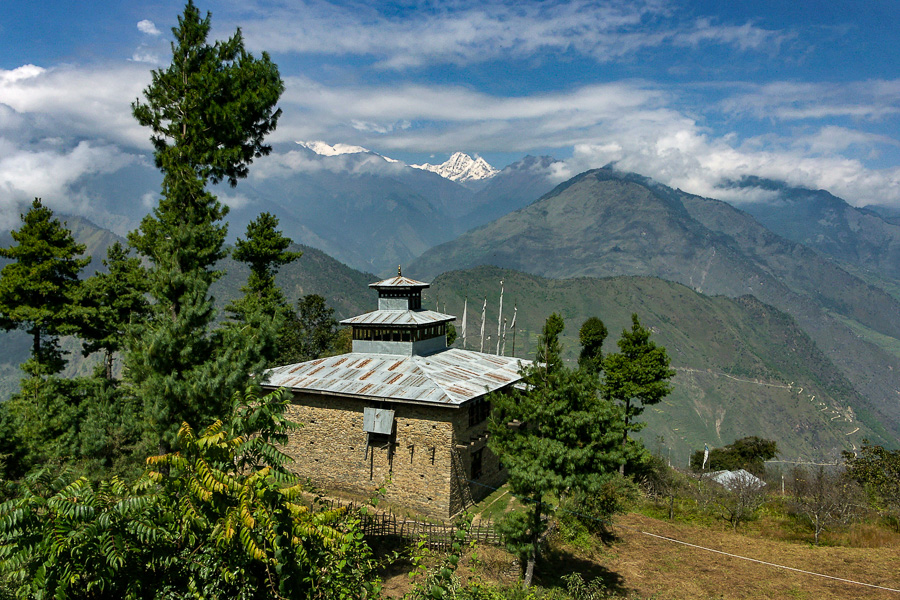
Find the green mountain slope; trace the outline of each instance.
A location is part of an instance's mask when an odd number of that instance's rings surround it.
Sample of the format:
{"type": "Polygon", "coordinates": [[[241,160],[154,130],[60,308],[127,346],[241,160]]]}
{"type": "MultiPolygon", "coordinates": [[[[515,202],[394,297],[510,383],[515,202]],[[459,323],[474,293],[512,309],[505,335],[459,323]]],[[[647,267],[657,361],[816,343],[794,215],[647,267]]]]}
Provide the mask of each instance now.
{"type": "Polygon", "coordinates": [[[757,188],[776,195],[771,201],[748,203],[739,206],[776,234],[805,245],[840,262],[849,264],[896,279],[900,277],[900,225],[874,210],[855,207],[824,190],[814,190],[789,186],[785,183],[747,176],[738,185],[743,188],[757,188]]]}
{"type": "MultiPolygon", "coordinates": [[[[448,272],[435,279],[426,299],[457,315],[456,330],[461,332],[464,299],[468,296],[466,348],[480,349],[481,308],[484,297],[488,299],[486,334],[492,337],[484,350],[496,352],[498,305],[501,279],[504,287],[504,315],[508,326],[515,305],[517,309],[515,355],[533,359],[537,336],[548,314],[557,310],[565,318],[564,357],[574,363],[578,350],[578,327],[590,316],[599,316],[611,332],[603,350],[616,351],[615,339],[630,322],[631,312],[637,312],[643,324],[651,328],[655,340],[666,347],[677,373],[674,393],[663,403],[644,412],[648,427],[642,432],[648,446],[655,447],[657,435],[674,451],[673,460],[687,460],[688,451],[703,447],[704,442],[716,447],[747,435],[759,435],[777,440],[784,456],[824,459],[836,458],[840,451],[858,446],[863,437],[883,440],[891,435],[853,408],[862,406],[865,413],[866,402],[791,317],[749,295],[738,298],[704,296],[683,285],[650,277],[579,278],[555,280],[495,267],[480,267],[468,270],[448,272]]],[[[506,331],[506,352],[513,355],[512,331],[506,331]]]]}
{"type": "Polygon", "coordinates": [[[807,248],[773,234],[748,215],[724,203],[686,194],[635,175],[600,168],[573,178],[529,206],[428,251],[408,268],[411,275],[426,279],[444,271],[464,269],[486,264],[557,278],[589,276],[646,275],[679,282],[704,293],[736,297],[751,295],[793,316],[797,322],[867,402],[863,409],[900,439],[900,360],[883,344],[860,335],[852,323],[891,339],[900,339],[900,302],[885,292],[856,277],[807,248]]]}

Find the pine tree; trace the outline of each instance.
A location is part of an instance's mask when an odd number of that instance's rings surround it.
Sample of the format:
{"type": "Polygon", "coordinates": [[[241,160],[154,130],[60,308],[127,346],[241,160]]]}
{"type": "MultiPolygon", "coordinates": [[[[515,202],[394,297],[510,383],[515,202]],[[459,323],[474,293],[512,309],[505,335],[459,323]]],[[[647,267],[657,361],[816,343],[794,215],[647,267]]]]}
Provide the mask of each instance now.
{"type": "Polygon", "coordinates": [[[26,214],[21,215],[22,227],[10,233],[16,243],[8,248],[0,248],[0,256],[14,261],[0,270],[0,327],[6,330],[22,328],[32,337],[31,359],[22,366],[32,376],[42,376],[60,372],[65,363],[58,341],[59,335],[70,333],[69,316],[74,293],[79,284],[78,275],[91,258],[79,258],[86,246],[77,244],[67,227],[53,216],[52,210],[44,206],[37,197],[26,214]]]}
{"type": "Polygon", "coordinates": [[[547,370],[552,370],[562,366],[561,354],[562,350],[559,337],[565,326],[563,318],[558,313],[552,313],[545,322],[538,340],[538,346],[536,354],[536,361],[543,364],[547,370]]]}
{"type": "Polygon", "coordinates": [[[174,32],[172,65],[152,73],[152,82],[144,92],[144,99],[133,102],[133,113],[140,123],[151,128],[155,160],[163,174],[162,197],[154,212],[143,220],[139,230],[129,235],[129,242],[150,262],[149,277],[152,314],[126,354],[126,369],[137,396],[144,401],[144,417],[148,427],[148,441],[169,449],[183,420],[197,427],[226,412],[222,399],[243,386],[255,363],[253,355],[245,353],[240,331],[213,327],[215,312],[208,288],[221,275],[213,267],[225,254],[226,225],[220,221],[228,211],[205,186],[225,181],[233,186],[247,174],[251,160],[271,152],[263,142],[264,136],[275,128],[281,110],[274,109],[283,87],[277,68],[265,53],[258,59],[246,52],[240,30],[227,40],[209,44],[210,16],[203,18],[192,2],[188,2],[174,32]]]}
{"type": "Polygon", "coordinates": [[[579,330],[579,338],[582,348],[578,362],[580,367],[596,374],[602,370],[602,346],[608,334],[608,330],[602,321],[596,317],[589,317],[579,330]]]}
{"type": "MultiPolygon", "coordinates": [[[[272,311],[287,307],[287,301],[275,281],[275,276],[279,268],[302,257],[302,252],[287,251],[293,242],[277,229],[279,222],[278,218],[268,212],[264,212],[248,225],[245,239],[237,241],[232,256],[235,260],[248,264],[250,271],[247,284],[241,288],[246,298],[252,296],[272,311]]],[[[239,304],[233,304],[232,314],[239,315],[241,311],[239,304]]]]}
{"type": "Polygon", "coordinates": [[[239,328],[254,334],[255,346],[245,345],[246,350],[257,358],[254,372],[260,372],[280,359],[284,339],[291,336],[292,311],[281,289],[277,286],[275,278],[278,268],[302,257],[302,252],[287,251],[293,241],[277,229],[278,219],[269,213],[263,213],[247,226],[246,239],[239,239],[232,254],[233,258],[250,266],[250,273],[246,285],[241,286],[244,296],[225,307],[232,320],[232,329],[239,328]]]}
{"type": "Polygon", "coordinates": [[[98,272],[83,282],[74,312],[74,321],[81,339],[84,357],[96,352],[103,352],[104,377],[110,381],[113,377],[113,360],[115,353],[123,348],[131,327],[140,325],[149,313],[149,304],[146,298],[148,288],[146,276],[138,258],[130,255],[128,249],[118,241],[107,249],[107,258],[102,261],[108,272],[98,272]]]}
{"type": "Polygon", "coordinates": [[[538,541],[544,525],[541,516],[549,510],[541,503],[549,493],[559,498],[565,493],[580,492],[588,495],[598,493],[621,463],[622,453],[618,442],[621,429],[621,411],[617,406],[600,398],[597,377],[586,370],[569,370],[558,360],[558,333],[562,331],[564,324],[560,315],[552,314],[544,326],[543,347],[547,364],[537,363],[525,369],[521,375],[529,384],[529,390],[494,394],[490,398],[493,410],[489,426],[489,447],[500,459],[508,473],[508,480],[512,493],[529,502],[529,517],[516,517],[507,525],[515,525],[520,531],[511,537],[525,559],[527,586],[539,551],[538,541]]]}
{"type": "Polygon", "coordinates": [[[670,361],[665,349],[650,340],[650,331],[641,326],[637,314],[632,314],[632,330],[625,329],[617,343],[620,352],[607,355],[603,361],[604,377],[602,388],[603,397],[609,400],[621,402],[624,409],[624,426],[622,432],[621,443],[624,450],[627,445],[629,431],[638,431],[644,424],[635,422],[635,418],[641,415],[646,406],[657,404],[672,391],[670,380],[676,373],[670,366],[670,361]]]}
{"type": "Polygon", "coordinates": [[[290,315],[284,327],[280,341],[280,351],[278,359],[281,364],[289,364],[318,358],[328,353],[337,342],[338,334],[337,328],[338,324],[334,316],[334,309],[327,306],[325,298],[315,293],[300,298],[297,303],[297,312],[290,315]]]}

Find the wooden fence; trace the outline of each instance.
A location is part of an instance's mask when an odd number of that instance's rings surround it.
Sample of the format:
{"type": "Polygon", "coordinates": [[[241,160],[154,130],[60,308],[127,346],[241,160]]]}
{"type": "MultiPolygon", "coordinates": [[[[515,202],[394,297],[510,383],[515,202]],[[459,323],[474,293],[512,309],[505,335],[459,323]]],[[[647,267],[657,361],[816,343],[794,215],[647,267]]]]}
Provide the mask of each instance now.
{"type": "MultiPolygon", "coordinates": [[[[423,540],[429,548],[442,551],[450,550],[457,527],[451,524],[419,521],[402,515],[396,515],[391,511],[379,511],[369,505],[364,507],[368,510],[362,511],[363,505],[332,499],[318,499],[319,504],[328,509],[343,508],[360,512],[361,528],[366,537],[392,537],[401,541],[416,542],[423,540]]],[[[501,545],[500,537],[494,528],[492,522],[471,523],[465,543],[474,542],[496,545],[501,545]]]]}

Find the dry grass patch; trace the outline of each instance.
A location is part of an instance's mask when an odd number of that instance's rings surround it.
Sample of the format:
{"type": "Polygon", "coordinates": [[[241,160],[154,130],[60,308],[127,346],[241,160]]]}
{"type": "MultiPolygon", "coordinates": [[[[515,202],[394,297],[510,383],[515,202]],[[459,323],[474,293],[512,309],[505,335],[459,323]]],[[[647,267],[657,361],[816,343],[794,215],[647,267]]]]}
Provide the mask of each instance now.
{"type": "Polygon", "coordinates": [[[733,532],[725,528],[708,528],[667,522],[636,514],[630,514],[616,519],[619,542],[610,548],[610,559],[604,567],[621,578],[621,588],[643,597],[666,599],[711,598],[734,599],[804,598],[827,599],[900,597],[900,595],[883,590],[849,584],[730,557],[644,535],[643,531],[741,556],[823,574],[891,588],[900,589],[900,546],[878,548],[816,547],[806,544],[789,543],[733,532]]]}

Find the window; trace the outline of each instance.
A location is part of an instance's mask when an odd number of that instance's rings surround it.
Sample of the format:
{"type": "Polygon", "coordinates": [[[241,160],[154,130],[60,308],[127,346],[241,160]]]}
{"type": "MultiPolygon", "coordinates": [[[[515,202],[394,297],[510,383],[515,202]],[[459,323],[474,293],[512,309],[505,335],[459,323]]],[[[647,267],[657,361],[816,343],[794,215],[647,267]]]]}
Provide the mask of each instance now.
{"type": "Polygon", "coordinates": [[[472,427],[486,421],[490,414],[491,410],[491,406],[489,402],[483,398],[478,398],[469,405],[469,427],[472,427]]]}
{"type": "Polygon", "coordinates": [[[483,448],[471,453],[471,479],[475,480],[479,479],[482,475],[483,448]]]}

